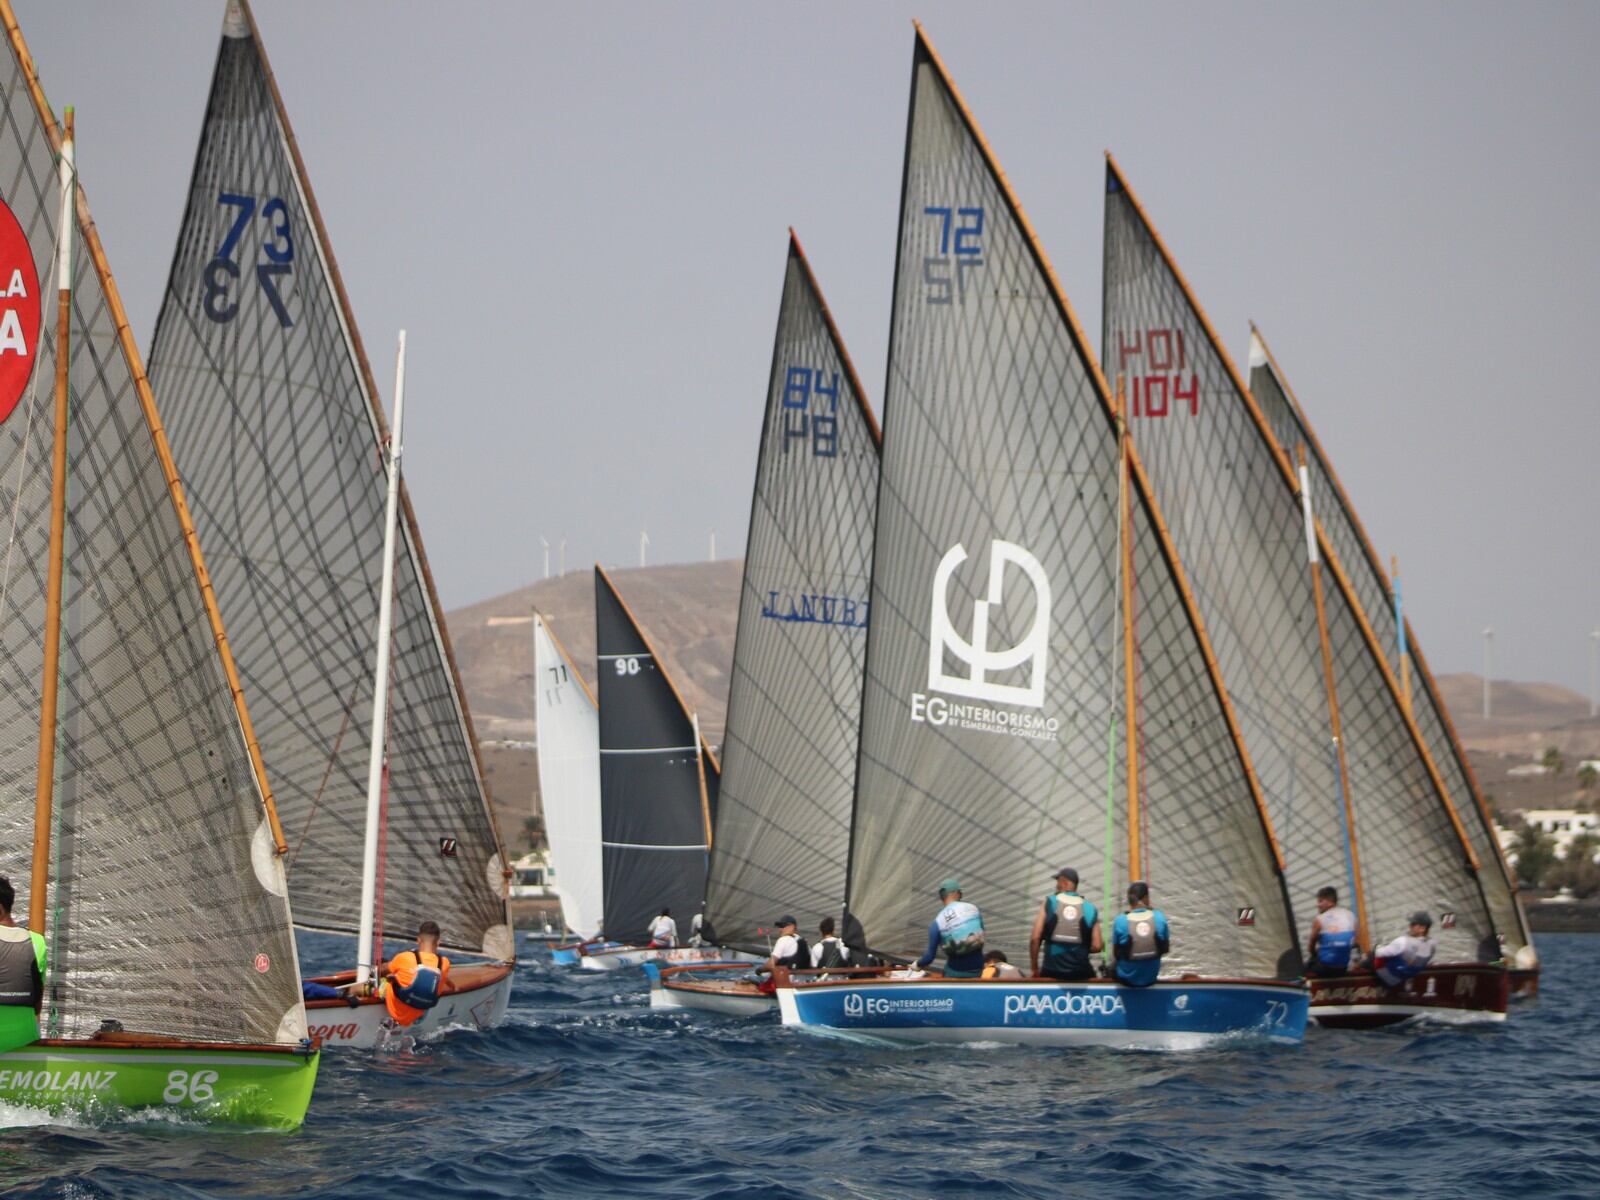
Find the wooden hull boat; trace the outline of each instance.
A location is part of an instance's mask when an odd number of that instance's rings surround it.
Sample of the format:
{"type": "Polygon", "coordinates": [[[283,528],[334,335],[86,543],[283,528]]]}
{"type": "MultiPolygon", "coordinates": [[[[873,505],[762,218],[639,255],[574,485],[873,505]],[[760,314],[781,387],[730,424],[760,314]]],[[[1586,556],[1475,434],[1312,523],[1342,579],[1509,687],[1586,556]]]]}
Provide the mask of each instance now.
{"type": "Polygon", "coordinates": [[[764,1015],[778,1012],[778,1003],[775,990],[770,983],[750,978],[749,963],[698,964],[664,967],[656,963],[644,963],[643,968],[650,981],[650,1004],[653,1009],[692,1009],[739,1017],[764,1015]]]}
{"type": "MultiPolygon", "coordinates": [[[[442,996],[436,1006],[400,1032],[424,1039],[452,1029],[486,1030],[501,1023],[507,1010],[514,969],[509,963],[452,965],[448,979],[451,990],[442,996]]],[[[378,1045],[390,1023],[386,1005],[381,996],[368,996],[353,1001],[342,999],[307,1000],[306,1005],[310,1035],[328,1047],[365,1049],[378,1045]]],[[[353,984],[356,972],[350,971],[311,980],[331,988],[353,984]]]]}
{"type": "Polygon", "coordinates": [[[1311,1017],[1324,1027],[1361,1029],[1382,1027],[1419,1019],[1442,1024],[1469,1024],[1505,1021],[1511,972],[1502,967],[1479,964],[1444,964],[1425,971],[1397,987],[1387,987],[1371,972],[1311,979],[1311,1017]]]}

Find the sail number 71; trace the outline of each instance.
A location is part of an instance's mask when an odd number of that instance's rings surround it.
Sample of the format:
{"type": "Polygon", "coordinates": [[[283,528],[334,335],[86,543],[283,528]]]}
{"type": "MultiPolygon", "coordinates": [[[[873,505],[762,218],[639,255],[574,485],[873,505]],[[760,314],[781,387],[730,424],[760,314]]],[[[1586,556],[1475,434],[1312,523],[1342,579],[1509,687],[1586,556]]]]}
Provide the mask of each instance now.
{"type": "Polygon", "coordinates": [[[259,287],[283,327],[291,327],[293,323],[280,292],[278,280],[292,272],[294,249],[287,206],[280,197],[271,197],[259,205],[255,197],[223,192],[218,195],[218,204],[234,210],[232,222],[215,255],[204,269],[203,309],[208,319],[220,323],[232,322],[239,310],[240,302],[232,287],[241,277],[241,268],[234,256],[253,216],[266,223],[267,231],[260,244],[261,260],[253,266],[259,287]]]}

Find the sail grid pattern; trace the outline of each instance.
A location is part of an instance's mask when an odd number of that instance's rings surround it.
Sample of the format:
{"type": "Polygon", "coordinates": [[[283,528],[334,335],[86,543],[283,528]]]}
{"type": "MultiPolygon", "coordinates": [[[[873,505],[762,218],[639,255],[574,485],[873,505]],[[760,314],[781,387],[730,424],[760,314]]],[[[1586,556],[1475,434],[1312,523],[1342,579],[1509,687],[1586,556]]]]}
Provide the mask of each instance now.
{"type": "MultiPolygon", "coordinates": [[[[358,927],[386,482],[378,420],[364,386],[354,330],[347,327],[257,42],[248,36],[223,36],[181,231],[151,353],[150,376],[165,406],[172,444],[211,566],[289,846],[288,866],[297,919],[308,927],[353,934],[358,927]]],[[[380,931],[388,939],[409,940],[422,920],[437,920],[448,948],[500,957],[511,954],[497,841],[409,522],[402,522],[394,575],[394,624],[387,743],[389,776],[380,931]]]]}
{"type": "MultiPolygon", "coordinates": [[[[1337,482],[1294,398],[1258,336],[1252,334],[1249,386],[1279,445],[1291,456],[1304,444],[1318,516],[1360,604],[1381,645],[1399,650],[1399,635],[1387,577],[1348,500],[1337,482]]],[[[1503,949],[1512,955],[1528,943],[1527,929],[1489,819],[1464,762],[1464,754],[1451,729],[1415,642],[1408,636],[1413,716],[1449,793],[1481,866],[1479,877],[1503,949]]]]}
{"type": "Polygon", "coordinates": [[[540,795],[557,891],[560,896],[566,928],[588,935],[598,929],[603,910],[599,756],[599,718],[593,699],[542,616],[534,616],[536,721],[540,795]]]}
{"type": "MultiPolygon", "coordinates": [[[[1331,884],[1350,897],[1343,806],[1300,506],[1270,443],[1256,427],[1217,346],[1116,171],[1109,167],[1106,203],[1103,330],[1107,371],[1126,388],[1134,437],[1197,598],[1285,855],[1291,896],[1309,912],[1316,888],[1331,884]]],[[[1418,907],[1455,913],[1454,928],[1435,927],[1444,959],[1475,960],[1494,928],[1437,790],[1344,595],[1326,571],[1324,589],[1370,931],[1378,939],[1418,907]]]]}
{"type": "Polygon", "coordinates": [[[692,918],[701,912],[707,868],[708,801],[714,784],[715,764],[708,756],[704,761],[705,791],[701,782],[701,757],[692,720],[643,634],[602,569],[596,567],[596,628],[599,687],[599,731],[604,889],[604,934],[608,939],[640,944],[648,939],[648,926],[663,908],[669,908],[683,938],[688,935],[692,918]]]}
{"type": "MultiPolygon", "coordinates": [[[[75,234],[67,494],[51,876],[46,934],[52,948],[43,1028],[57,1037],[89,1037],[109,1018],[131,1031],[230,1043],[296,1042],[306,1030],[282,870],[271,855],[263,803],[176,506],[95,257],[75,234]]],[[[9,38],[3,61],[4,117],[0,129],[0,196],[27,234],[42,287],[44,318],[29,397],[0,426],[0,503],[7,535],[0,617],[0,869],[26,894],[31,869],[49,544],[56,295],[53,257],[60,204],[53,147],[9,38]]],[[[80,196],[78,225],[91,228],[80,196]]]]}
{"type": "MultiPolygon", "coordinates": [[[[1002,184],[920,36],[914,68],[891,341],[849,905],[873,948],[906,958],[921,954],[941,879],[954,875],[983,911],[990,944],[1019,949],[1058,866],[1078,868],[1088,896],[1120,895],[1128,881],[1125,768],[1120,719],[1123,683],[1119,591],[1119,446],[1100,385],[1002,184]]],[[[1201,644],[1179,599],[1173,567],[1155,551],[1148,511],[1140,507],[1135,532],[1141,549],[1139,634],[1145,707],[1157,715],[1144,734],[1153,890],[1174,915],[1174,962],[1207,974],[1274,975],[1296,959],[1287,909],[1242,761],[1228,737],[1220,696],[1204,668],[1201,644]],[[1262,916],[1255,927],[1237,927],[1237,907],[1254,905],[1262,916]]]]}
{"type": "Polygon", "coordinates": [[[723,774],[707,894],[707,916],[721,944],[764,950],[761,934],[781,914],[794,914],[806,931],[843,909],[859,725],[872,538],[878,478],[878,440],[798,245],[791,240],[766,404],[747,545],[722,762],[723,774]]]}

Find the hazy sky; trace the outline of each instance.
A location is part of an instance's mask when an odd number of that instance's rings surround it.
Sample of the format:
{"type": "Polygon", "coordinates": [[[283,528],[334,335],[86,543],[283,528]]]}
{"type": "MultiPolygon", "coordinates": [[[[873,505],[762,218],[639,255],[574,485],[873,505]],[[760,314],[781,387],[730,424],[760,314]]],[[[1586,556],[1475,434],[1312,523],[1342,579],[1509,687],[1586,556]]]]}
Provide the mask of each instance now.
{"type": "MultiPolygon", "coordinates": [[[[1478,670],[1483,626],[1496,628],[1497,675],[1587,687],[1587,632],[1600,624],[1600,217],[1599,4],[1374,4],[625,4],[261,2],[255,10],[378,377],[388,389],[396,329],[409,329],[407,475],[443,598],[453,608],[537,578],[540,534],[567,540],[566,566],[637,561],[638,530],[649,529],[653,562],[704,558],[710,529],[723,556],[741,553],[789,224],[798,230],[875,407],[881,399],[914,16],[921,17],[999,155],[1090,334],[1098,340],[1104,148],[1113,150],[1242,368],[1254,317],[1293,383],[1381,553],[1400,555],[1410,616],[1436,671],[1478,670]]],[[[222,2],[13,0],[52,103],[78,107],[80,171],[141,345],[147,348],[185,198],[221,24],[222,2]]]]}

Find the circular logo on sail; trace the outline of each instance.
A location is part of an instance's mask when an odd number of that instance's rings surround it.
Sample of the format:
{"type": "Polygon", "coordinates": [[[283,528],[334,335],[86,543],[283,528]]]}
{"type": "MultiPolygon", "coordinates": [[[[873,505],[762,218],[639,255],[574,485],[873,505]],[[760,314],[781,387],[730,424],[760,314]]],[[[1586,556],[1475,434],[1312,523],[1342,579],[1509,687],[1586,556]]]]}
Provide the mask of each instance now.
{"type": "Polygon", "coordinates": [[[258,953],[254,959],[254,969],[259,973],[266,974],[270,969],[270,957],[265,953],[258,953]]]}
{"type": "Polygon", "coordinates": [[[0,422],[9,417],[26,389],[34,368],[41,318],[38,278],[32,251],[22,227],[9,206],[0,201],[0,422]]]}

